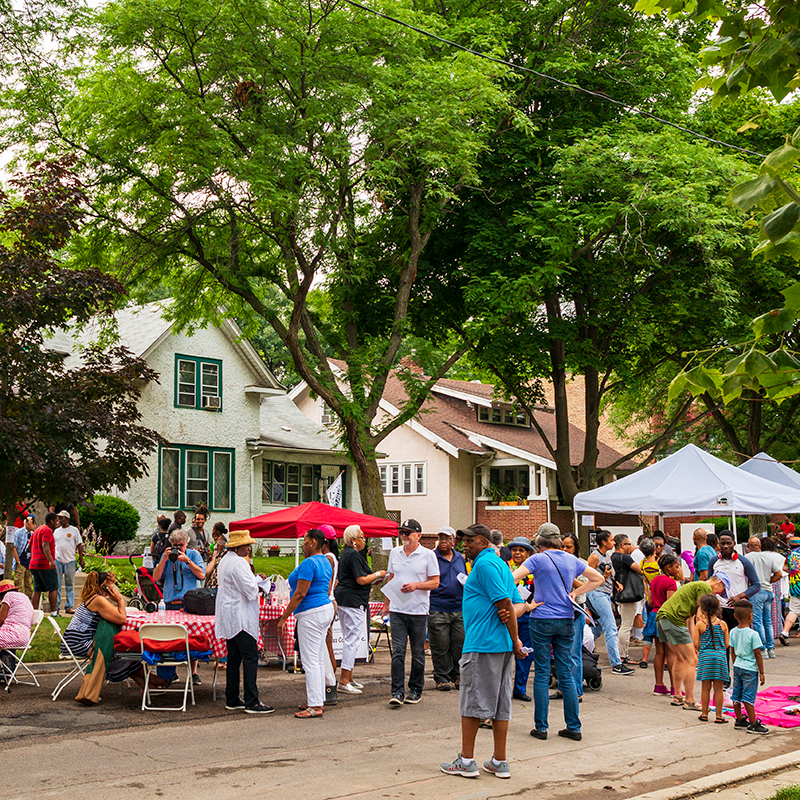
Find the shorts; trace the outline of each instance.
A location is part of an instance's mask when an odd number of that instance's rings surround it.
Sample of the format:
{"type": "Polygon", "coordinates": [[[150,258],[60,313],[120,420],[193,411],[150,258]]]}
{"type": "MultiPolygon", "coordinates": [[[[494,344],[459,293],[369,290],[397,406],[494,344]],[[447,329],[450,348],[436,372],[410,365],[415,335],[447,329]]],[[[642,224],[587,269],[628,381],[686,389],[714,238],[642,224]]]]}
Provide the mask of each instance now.
{"type": "Polygon", "coordinates": [[[512,652],[494,653],[472,653],[463,653],[459,662],[460,677],[459,707],[461,716],[482,719],[510,720],[512,695],[515,672],[515,659],[512,652]]]}
{"type": "Polygon", "coordinates": [[[652,643],[655,637],[658,635],[656,621],[656,616],[657,612],[649,609],[646,609],[646,617],[645,624],[642,636],[644,642],[648,643],[652,643]]]}
{"type": "Polygon", "coordinates": [[[788,604],[789,612],[796,614],[800,617],[800,597],[789,596],[789,600],[788,604]]]}
{"type": "Polygon", "coordinates": [[[691,634],[686,626],[681,626],[677,625],[665,617],[657,619],[657,635],[660,640],[670,645],[692,644],[691,634]]]}
{"type": "Polygon", "coordinates": [[[741,703],[754,704],[756,699],[759,677],[759,673],[739,667],[734,667],[733,673],[732,696],[731,698],[732,702],[741,703]]]}
{"type": "Polygon", "coordinates": [[[33,579],[34,591],[39,593],[57,591],[58,587],[57,571],[54,569],[30,569],[33,579]]]}

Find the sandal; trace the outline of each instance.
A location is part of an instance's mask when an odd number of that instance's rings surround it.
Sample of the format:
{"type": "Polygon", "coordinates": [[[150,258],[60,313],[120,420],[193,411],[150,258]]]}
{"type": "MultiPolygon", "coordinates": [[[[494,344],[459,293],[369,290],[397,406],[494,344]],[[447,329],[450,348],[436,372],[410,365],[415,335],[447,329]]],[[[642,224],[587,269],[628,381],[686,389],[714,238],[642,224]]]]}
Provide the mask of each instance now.
{"type": "Polygon", "coordinates": [[[295,718],[300,719],[308,719],[323,718],[323,712],[318,711],[312,707],[301,711],[296,712],[294,715],[295,718]]]}
{"type": "Polygon", "coordinates": [[[482,721],[479,723],[479,728],[490,729],[492,729],[492,723],[491,719],[487,719],[482,721]]]}
{"type": "Polygon", "coordinates": [[[715,724],[726,724],[728,723],[728,719],[726,718],[717,718],[714,720],[715,724]]]}
{"type": "Polygon", "coordinates": [[[702,714],[697,718],[701,721],[704,722],[708,722],[708,716],[703,714],[702,714]]]}
{"type": "Polygon", "coordinates": [[[672,706],[678,706],[682,707],[684,706],[684,702],[680,698],[674,697],[670,704],[672,706]]]}
{"type": "Polygon", "coordinates": [[[701,711],[702,713],[702,706],[699,702],[689,703],[684,702],[683,706],[684,710],[701,711]]]}

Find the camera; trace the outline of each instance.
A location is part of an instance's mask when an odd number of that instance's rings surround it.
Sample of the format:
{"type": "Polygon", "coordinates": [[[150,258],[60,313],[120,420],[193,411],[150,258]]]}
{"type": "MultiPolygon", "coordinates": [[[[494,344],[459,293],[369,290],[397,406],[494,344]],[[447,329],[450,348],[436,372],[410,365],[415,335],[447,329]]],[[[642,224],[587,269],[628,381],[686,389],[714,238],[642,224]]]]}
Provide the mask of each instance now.
{"type": "Polygon", "coordinates": [[[177,561],[180,554],[180,549],[177,545],[173,545],[170,549],[169,556],[169,560],[173,562],[173,563],[177,561]]]}

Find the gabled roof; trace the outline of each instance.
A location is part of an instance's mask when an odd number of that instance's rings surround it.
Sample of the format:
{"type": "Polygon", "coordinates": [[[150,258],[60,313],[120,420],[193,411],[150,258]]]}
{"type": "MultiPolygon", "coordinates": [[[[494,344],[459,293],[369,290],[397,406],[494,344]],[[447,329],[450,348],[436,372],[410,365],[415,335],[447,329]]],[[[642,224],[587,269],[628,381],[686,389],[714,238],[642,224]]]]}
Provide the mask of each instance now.
{"type": "MultiPolygon", "coordinates": [[[[120,342],[137,356],[146,359],[173,331],[173,324],[166,316],[172,301],[168,299],[141,305],[131,305],[116,312],[115,317],[120,342]]],[[[282,392],[283,387],[270,371],[251,344],[243,337],[242,332],[235,321],[221,314],[217,327],[229,341],[254,374],[254,386],[282,392]]],[[[103,320],[97,319],[92,321],[79,331],[58,331],[47,344],[55,350],[66,354],[65,365],[69,368],[79,365],[81,348],[95,340],[101,331],[103,320]]]]}
{"type": "Polygon", "coordinates": [[[248,446],[254,448],[310,451],[340,453],[341,449],[327,431],[304,414],[286,394],[261,398],[261,421],[259,438],[247,439],[248,446]]]}

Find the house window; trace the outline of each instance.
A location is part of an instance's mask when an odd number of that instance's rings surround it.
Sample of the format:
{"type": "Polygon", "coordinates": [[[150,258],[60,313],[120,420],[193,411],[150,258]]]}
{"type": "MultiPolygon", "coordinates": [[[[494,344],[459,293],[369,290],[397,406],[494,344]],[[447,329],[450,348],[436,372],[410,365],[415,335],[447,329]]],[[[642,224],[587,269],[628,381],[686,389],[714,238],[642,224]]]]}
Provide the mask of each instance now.
{"type": "Polygon", "coordinates": [[[320,400],[320,423],[323,425],[329,425],[334,423],[334,415],[332,411],[328,405],[322,400],[320,400]]]}
{"type": "Polygon", "coordinates": [[[313,465],[262,461],[262,503],[266,505],[296,505],[312,501],[320,497],[314,492],[315,476],[315,469],[313,465]]]}
{"type": "Polygon", "coordinates": [[[175,407],[202,409],[213,411],[221,411],[221,378],[222,362],[214,359],[203,359],[191,356],[176,355],[175,378],[175,407]]]}
{"type": "Polygon", "coordinates": [[[160,448],[159,467],[159,508],[191,510],[198,505],[207,505],[211,511],[234,511],[234,450],[185,445],[167,445],[160,448]]]}
{"type": "Polygon", "coordinates": [[[490,468],[490,489],[493,497],[510,499],[513,494],[525,500],[530,494],[529,467],[496,468],[490,468]]]}
{"type": "Polygon", "coordinates": [[[388,495],[403,495],[426,494],[425,463],[409,463],[403,464],[380,465],[379,470],[383,494],[388,495]]]}
{"type": "Polygon", "coordinates": [[[490,408],[483,406],[477,406],[477,416],[479,421],[495,424],[511,425],[525,427],[529,427],[528,415],[524,410],[520,411],[513,407],[494,407],[490,408]]]}

